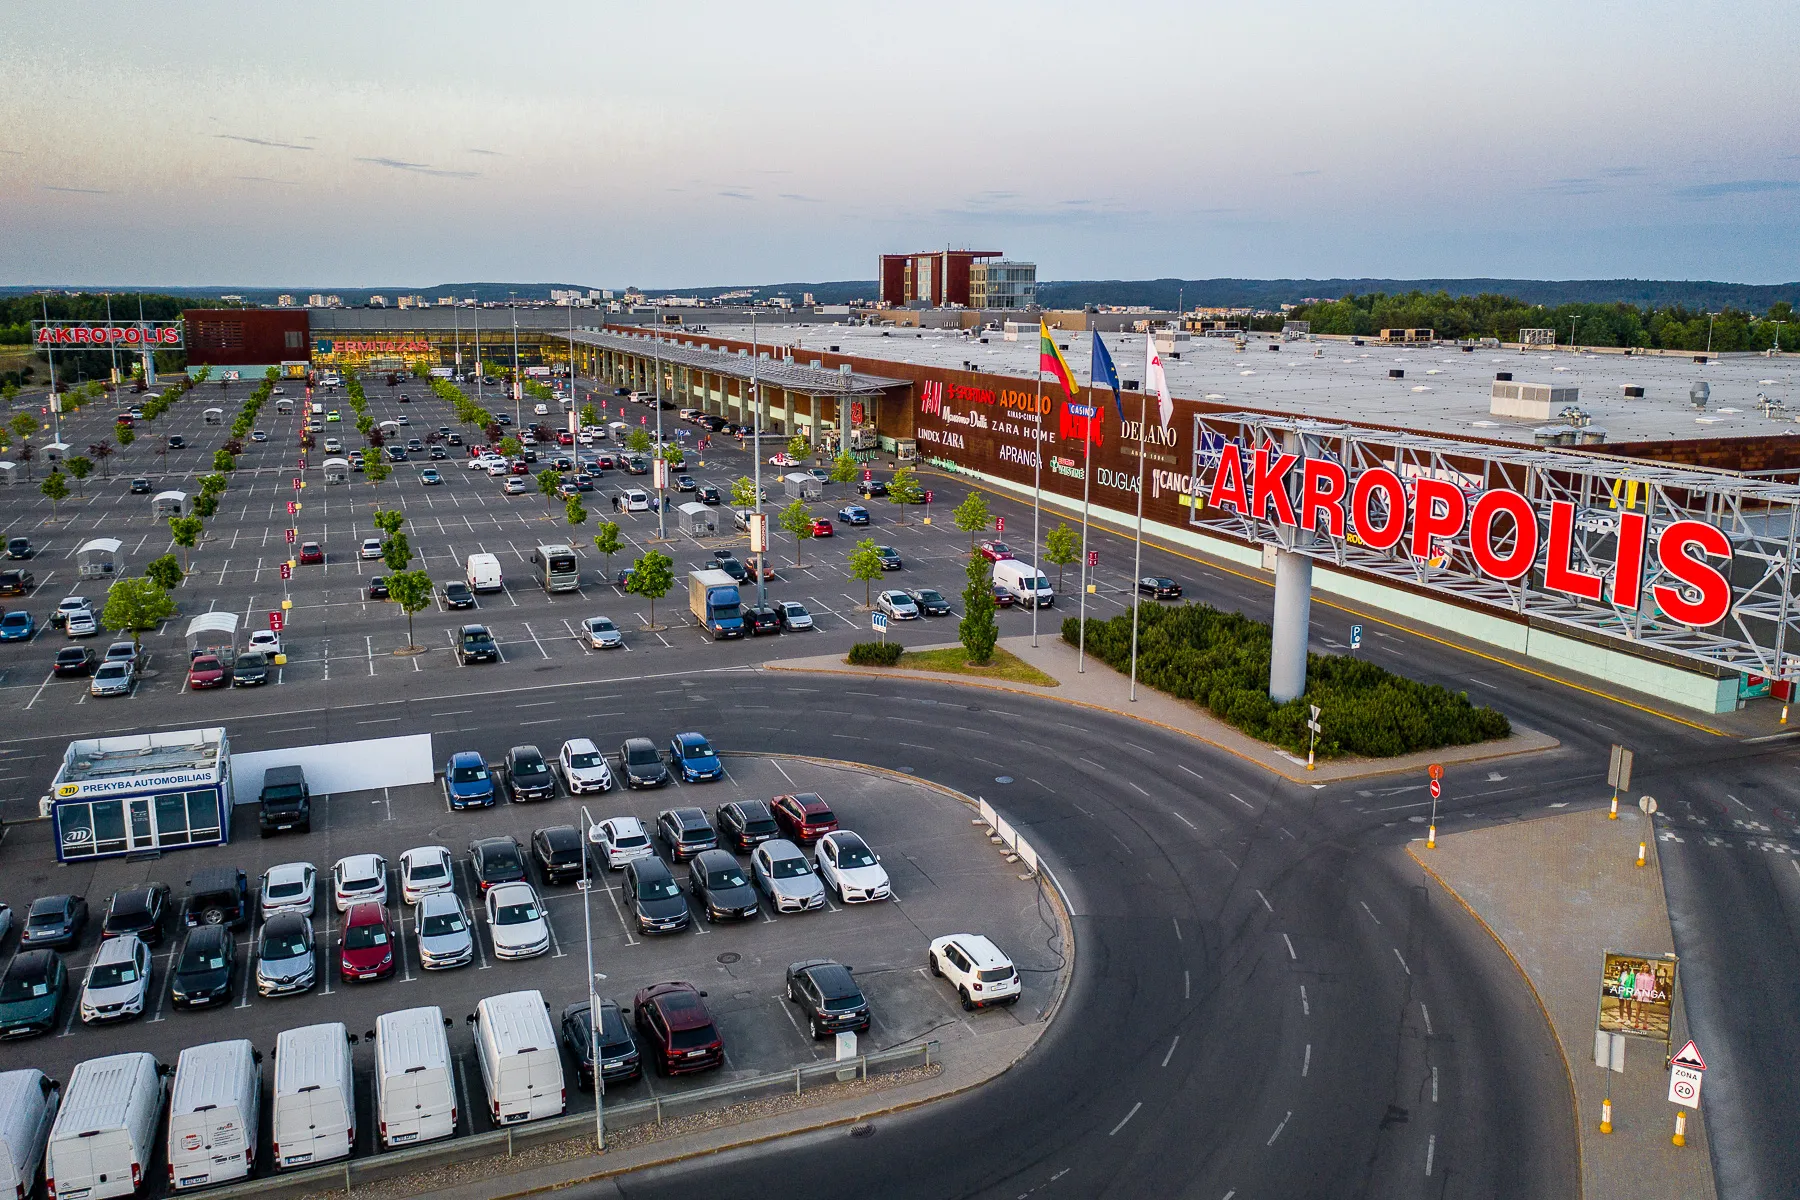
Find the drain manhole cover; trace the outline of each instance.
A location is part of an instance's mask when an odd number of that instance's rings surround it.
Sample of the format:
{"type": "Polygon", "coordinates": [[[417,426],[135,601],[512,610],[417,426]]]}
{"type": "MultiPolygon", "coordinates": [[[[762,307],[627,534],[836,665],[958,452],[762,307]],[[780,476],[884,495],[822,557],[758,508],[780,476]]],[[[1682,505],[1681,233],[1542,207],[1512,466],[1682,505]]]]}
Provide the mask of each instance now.
{"type": "Polygon", "coordinates": [[[850,1132],[850,1136],[858,1138],[865,1138],[871,1135],[874,1131],[874,1126],[870,1123],[859,1123],[851,1127],[850,1132]]]}
{"type": "Polygon", "coordinates": [[[741,959],[741,955],[735,952],[726,952],[718,955],[717,960],[720,964],[727,965],[737,964],[741,959]]]}
{"type": "Polygon", "coordinates": [[[999,784],[1010,784],[1014,781],[1012,776],[1003,775],[995,777],[995,782],[999,784]]]}
{"type": "Polygon", "coordinates": [[[896,768],[901,773],[910,774],[915,773],[915,768],[909,765],[896,768]]]}

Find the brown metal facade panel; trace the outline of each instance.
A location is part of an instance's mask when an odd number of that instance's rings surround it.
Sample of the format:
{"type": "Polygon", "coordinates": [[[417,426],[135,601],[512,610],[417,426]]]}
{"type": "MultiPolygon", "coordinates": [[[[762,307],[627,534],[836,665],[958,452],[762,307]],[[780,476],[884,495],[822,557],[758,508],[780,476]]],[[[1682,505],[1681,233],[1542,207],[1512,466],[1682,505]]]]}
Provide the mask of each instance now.
{"type": "Polygon", "coordinates": [[[311,345],[308,314],[305,310],[229,309],[221,310],[188,310],[183,313],[189,363],[193,365],[236,366],[273,365],[285,362],[311,361],[311,345]]]}

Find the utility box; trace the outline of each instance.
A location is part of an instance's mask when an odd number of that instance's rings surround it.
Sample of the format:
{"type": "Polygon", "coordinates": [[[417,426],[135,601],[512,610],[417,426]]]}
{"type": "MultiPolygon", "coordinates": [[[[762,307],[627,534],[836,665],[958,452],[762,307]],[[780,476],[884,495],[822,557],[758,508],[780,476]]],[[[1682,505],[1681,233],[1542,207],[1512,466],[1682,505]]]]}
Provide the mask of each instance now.
{"type": "Polygon", "coordinates": [[[1527,420],[1547,420],[1564,407],[1578,404],[1580,387],[1506,381],[1495,379],[1491,389],[1490,414],[1527,420]]]}

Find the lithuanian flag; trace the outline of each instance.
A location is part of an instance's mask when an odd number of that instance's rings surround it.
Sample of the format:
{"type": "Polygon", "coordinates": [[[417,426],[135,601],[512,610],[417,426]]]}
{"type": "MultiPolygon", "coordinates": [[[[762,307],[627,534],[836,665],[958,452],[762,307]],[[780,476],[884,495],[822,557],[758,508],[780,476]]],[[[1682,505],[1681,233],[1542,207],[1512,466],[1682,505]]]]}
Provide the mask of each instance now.
{"type": "Polygon", "coordinates": [[[1073,374],[1044,323],[1040,320],[1040,373],[1050,373],[1063,387],[1067,396],[1072,399],[1077,387],[1073,374]]]}

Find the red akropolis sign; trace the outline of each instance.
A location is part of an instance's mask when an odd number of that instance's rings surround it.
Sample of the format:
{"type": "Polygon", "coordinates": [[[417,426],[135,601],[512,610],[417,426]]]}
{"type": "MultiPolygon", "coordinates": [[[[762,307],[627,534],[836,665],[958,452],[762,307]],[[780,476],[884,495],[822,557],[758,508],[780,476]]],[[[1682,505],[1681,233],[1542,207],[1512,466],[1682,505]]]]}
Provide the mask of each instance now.
{"type": "Polygon", "coordinates": [[[182,331],[178,323],[159,323],[143,325],[38,325],[35,335],[36,344],[44,346],[91,346],[178,347],[183,344],[182,331]]]}

